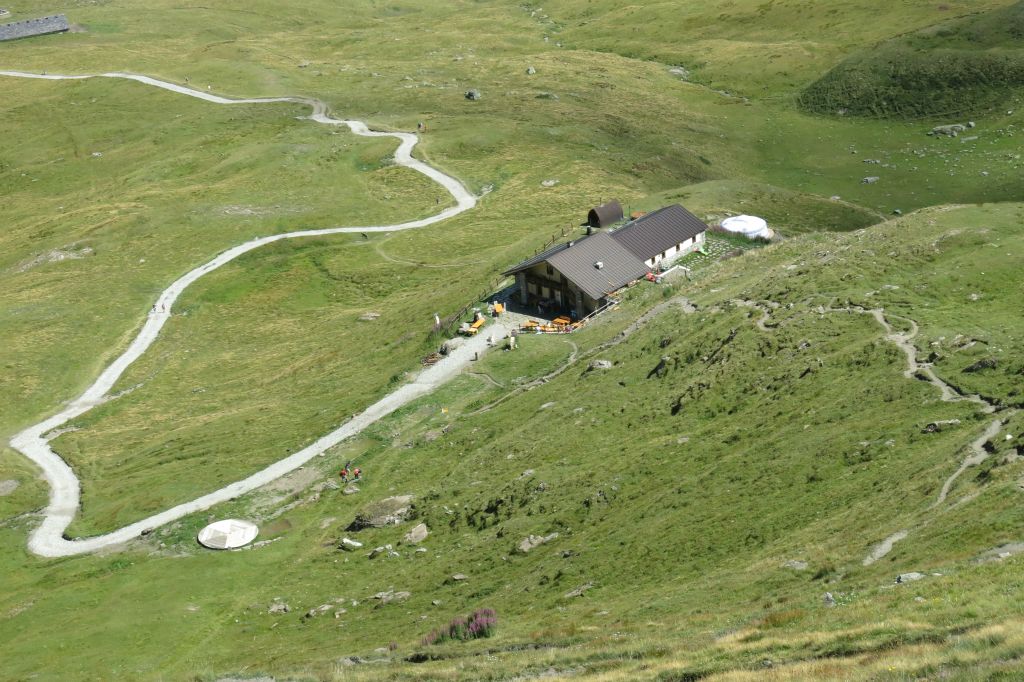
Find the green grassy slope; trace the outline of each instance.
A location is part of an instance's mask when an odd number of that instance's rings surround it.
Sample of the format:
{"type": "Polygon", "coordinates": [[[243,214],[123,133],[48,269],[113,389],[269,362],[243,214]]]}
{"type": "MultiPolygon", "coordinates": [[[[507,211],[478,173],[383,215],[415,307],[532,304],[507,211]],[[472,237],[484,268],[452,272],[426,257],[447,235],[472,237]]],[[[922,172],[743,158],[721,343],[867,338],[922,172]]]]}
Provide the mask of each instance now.
{"type": "MultiPolygon", "coordinates": [[[[990,418],[966,403],[939,403],[935,388],[903,377],[904,359],[869,316],[816,312],[820,304],[880,306],[919,322],[918,355],[953,385],[1008,405],[1020,405],[1019,289],[1021,204],[1021,190],[1017,111],[980,117],[974,140],[924,137],[924,123],[819,117],[796,109],[792,96],[839,61],[897,34],[1013,3],[733,2],[658,2],[634,7],[563,0],[539,8],[504,2],[314,3],[286,10],[260,1],[188,9],[162,1],[18,6],[26,14],[64,8],[87,32],[2,45],[3,68],[75,72],[121,70],[148,73],[232,96],[309,94],[380,128],[429,126],[417,154],[487,193],[476,210],[422,232],[289,242],[251,253],[191,288],[161,338],[117,387],[133,391],[81,418],[53,446],[83,472],[84,504],[75,535],[105,530],[249,472],[328,431],[416,367],[433,313],[449,314],[469,301],[495,274],[612,195],[636,209],[678,200],[702,214],[760,213],[791,240],[720,265],[673,289],[639,288],[599,324],[569,338],[525,338],[521,352],[489,356],[461,378],[309,467],[312,484],[259,493],[184,520],[120,555],[45,561],[26,555],[25,540],[47,491],[24,460],[0,447],[0,478],[21,484],[0,502],[0,658],[13,679],[214,679],[226,672],[320,679],[502,679],[554,670],[598,679],[756,677],[772,659],[779,679],[983,676],[1013,669],[1024,650],[1018,560],[973,561],[1018,536],[1018,417],[1005,426],[986,461],[955,479],[948,502],[929,508],[990,418]],[[416,515],[432,527],[427,554],[370,560],[333,549],[358,507],[402,492],[416,494],[416,515]],[[497,640],[428,650],[441,661],[404,665],[425,632],[479,606],[497,607],[501,623],[497,640]],[[254,517],[273,544],[245,553],[199,553],[193,536],[211,517],[254,517]],[[369,473],[358,496],[314,489],[351,456],[369,473]],[[473,414],[565,362],[573,343],[583,359],[549,383],[473,414]],[[652,306],[669,307],[622,344],[590,356],[652,306]],[[910,533],[882,561],[861,563],[878,541],[902,529],[910,533]],[[343,597],[347,613],[301,621],[303,611],[343,597]],[[886,215],[954,202],[981,206],[929,210],[858,232],[886,215]],[[524,557],[513,549],[526,534],[561,534],[524,557]],[[765,332],[756,326],[762,313],[732,300],[777,301],[765,332]],[[372,595],[390,588],[413,592],[408,602],[378,605],[372,595]],[[942,573],[890,590],[896,572],[942,573]],[[348,667],[348,655],[388,659],[388,665],[348,667]],[[696,314],[680,313],[672,292],[698,302],[696,314]],[[292,604],[285,617],[265,613],[275,596],[292,604]],[[645,378],[663,354],[671,358],[666,376],[645,378]],[[584,371],[594,356],[617,363],[608,371],[584,371]],[[922,434],[929,421],[960,419],[939,433],[922,434]],[[668,71],[679,64],[692,71],[689,83],[668,71]],[[479,103],[462,98],[470,86],[484,91],[479,103]],[[821,606],[825,590],[837,596],[839,608],[821,606]],[[593,582],[582,599],[563,595],[593,582]]],[[[300,228],[405,220],[431,213],[447,199],[417,175],[386,165],[392,147],[298,121],[298,106],[217,107],[122,81],[44,83],[3,79],[0,179],[5,199],[0,255],[0,439],[47,415],[88,383],[133,333],[156,293],[187,268],[250,236],[300,228]]],[[[403,527],[359,533],[368,547],[401,541],[403,527]]]]}
{"type": "Polygon", "coordinates": [[[708,86],[760,99],[786,97],[796,93],[846,55],[906,31],[928,27],[940,21],[1012,4],[1006,0],[991,2],[949,2],[938,4],[917,0],[895,3],[881,3],[865,0],[825,3],[796,0],[736,0],[726,3],[658,1],[632,4],[619,3],[612,0],[554,0],[554,2],[530,2],[524,7],[553,40],[564,41],[567,45],[599,50],[685,68],[691,79],[708,86]]]}
{"type": "Polygon", "coordinates": [[[849,57],[803,91],[800,96],[801,105],[811,111],[830,114],[840,113],[887,118],[928,118],[982,115],[1017,106],[1024,86],[1024,53],[1021,49],[1021,39],[1024,35],[1024,3],[1018,2],[1013,5],[945,22],[903,35],[849,57]]]}
{"type": "MultiPolygon", "coordinates": [[[[1022,435],[1019,413],[993,438],[989,460],[958,478],[946,503],[933,507],[937,493],[989,419],[968,403],[942,403],[932,385],[902,376],[906,360],[868,315],[820,312],[819,306],[863,305],[920,323],[919,355],[955,332],[1001,350],[999,366],[972,374],[973,388],[1008,406],[1021,403],[1013,383],[1024,357],[1012,302],[994,292],[1021,286],[1021,205],[924,212],[874,228],[836,236],[806,235],[703,270],[700,278],[675,290],[637,288],[620,309],[572,340],[586,357],[552,381],[481,413],[471,414],[518,384],[513,352],[487,357],[476,369],[504,387],[471,375],[393,416],[322,463],[325,477],[353,454],[369,474],[359,494],[284,495],[268,507],[265,493],[232,503],[222,513],[260,516],[295,499],[301,502],[273,523],[281,540],[247,553],[197,554],[191,538],[205,514],[159,533],[149,544],[159,554],[39,562],[5,551],[6,569],[15,577],[1,609],[32,605],[0,625],[9,653],[39,649],[53,620],[72,607],[91,615],[65,634],[82,655],[41,668],[37,659],[15,655],[14,673],[89,674],[116,662],[123,675],[145,677],[237,670],[242,659],[254,669],[342,679],[336,660],[396,642],[395,662],[419,649],[418,637],[448,617],[488,604],[503,618],[498,638],[482,645],[500,652],[495,660],[461,658],[481,646],[447,646],[433,652],[457,660],[426,665],[428,679],[459,679],[469,669],[496,678],[552,663],[618,679],[649,676],[635,667],[645,662],[660,669],[728,671],[772,658],[781,663],[831,655],[850,678],[870,676],[875,667],[845,668],[880,642],[890,652],[875,664],[899,664],[911,674],[966,665],[957,650],[941,647],[951,633],[1001,627],[989,650],[1016,636],[1019,586],[1010,576],[1017,559],[977,565],[972,561],[1003,543],[1019,541],[1017,444],[1002,434],[1022,435]],[[402,557],[370,559],[333,548],[357,509],[368,502],[397,492],[416,495],[415,518],[432,528],[423,556],[398,543],[407,526],[348,534],[369,546],[396,542],[402,557]],[[620,344],[600,350],[640,310],[665,299],[662,292],[690,297],[699,311],[686,314],[673,304],[620,344]],[[875,544],[900,529],[909,535],[870,567],[861,563],[875,544]],[[375,608],[370,595],[389,588],[411,591],[409,602],[375,608]],[[349,613],[303,620],[302,612],[341,597],[349,613]],[[560,536],[523,556],[514,547],[528,534],[560,536]],[[763,314],[735,300],[779,303],[761,331],[754,322],[763,314]],[[887,590],[897,572],[927,573],[920,583],[887,590]],[[103,643],[120,633],[134,646],[112,659],[103,643]],[[116,604],[120,616],[100,634],[88,625],[116,604]],[[288,601],[294,611],[278,618],[265,613],[275,596],[288,601]],[[959,425],[933,434],[921,433],[928,422],[959,418],[959,425]],[[518,646],[554,646],[552,653],[514,654],[518,646]],[[664,376],[648,376],[662,355],[671,358],[664,376]],[[611,360],[613,369],[586,371],[591,358],[611,360]],[[909,656],[915,643],[936,645],[926,656],[909,656]],[[160,628],[139,638],[128,633],[155,621],[160,628]],[[586,583],[593,585],[581,599],[563,596],[586,583]],[[826,590],[841,604],[830,610],[820,603],[826,590]],[[963,282],[963,292],[943,282],[951,272],[963,282]],[[808,562],[806,571],[784,567],[790,559],[808,562]],[[456,571],[470,576],[464,584],[447,580],[456,571]]],[[[566,358],[563,338],[526,338],[521,371],[540,375],[566,358]]],[[[939,375],[958,382],[972,348],[936,363],[939,375]]],[[[362,673],[373,678],[422,674],[393,664],[362,673]]],[[[21,524],[3,532],[14,540],[21,524]]]]}

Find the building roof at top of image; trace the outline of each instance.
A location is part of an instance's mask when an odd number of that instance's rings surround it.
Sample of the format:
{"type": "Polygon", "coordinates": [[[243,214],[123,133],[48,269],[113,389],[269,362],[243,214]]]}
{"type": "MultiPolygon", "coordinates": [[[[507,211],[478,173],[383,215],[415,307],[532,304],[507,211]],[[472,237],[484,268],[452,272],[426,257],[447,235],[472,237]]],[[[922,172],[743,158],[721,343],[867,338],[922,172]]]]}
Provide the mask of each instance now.
{"type": "Polygon", "coordinates": [[[542,262],[548,263],[592,298],[599,299],[649,272],[645,261],[696,236],[707,229],[706,225],[677,203],[655,211],[610,232],[600,232],[553,246],[505,271],[505,276],[526,270],[542,262]]]}
{"type": "Polygon", "coordinates": [[[637,257],[646,261],[669,249],[690,239],[707,230],[707,225],[679,204],[673,204],[647,214],[610,233],[613,238],[637,257]]]}

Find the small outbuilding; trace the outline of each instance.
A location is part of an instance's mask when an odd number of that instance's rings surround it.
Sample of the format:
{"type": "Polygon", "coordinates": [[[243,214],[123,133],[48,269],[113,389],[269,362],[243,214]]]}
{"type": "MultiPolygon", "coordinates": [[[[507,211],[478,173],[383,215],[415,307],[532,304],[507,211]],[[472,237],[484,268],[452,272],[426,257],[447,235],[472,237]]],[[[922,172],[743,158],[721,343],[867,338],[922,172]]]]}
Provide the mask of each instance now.
{"type": "Polygon", "coordinates": [[[623,220],[624,214],[620,203],[616,200],[613,200],[591,209],[588,213],[587,225],[592,228],[604,228],[623,220]]]}

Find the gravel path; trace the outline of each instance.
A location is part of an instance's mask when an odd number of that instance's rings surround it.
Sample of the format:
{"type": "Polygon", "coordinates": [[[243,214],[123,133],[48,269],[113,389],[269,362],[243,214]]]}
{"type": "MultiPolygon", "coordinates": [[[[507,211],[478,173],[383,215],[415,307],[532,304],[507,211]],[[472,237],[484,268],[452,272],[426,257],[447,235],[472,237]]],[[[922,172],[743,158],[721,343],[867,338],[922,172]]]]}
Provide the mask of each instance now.
{"type": "Polygon", "coordinates": [[[449,380],[486,348],[486,337],[482,335],[463,344],[440,363],[421,372],[417,377],[306,448],[242,480],[204,496],[102,536],[72,541],[62,536],[80,507],[80,483],[71,468],[47,444],[54,430],[109,399],[108,392],[126,369],[148,349],[169,317],[174,302],[188,286],[206,274],[248,252],[277,240],[355,232],[389,232],[419,228],[436,223],[473,208],[477,199],[457,180],[412,157],[411,153],[418,140],[415,134],[370,131],[361,121],[336,119],[328,116],[326,104],[318,100],[299,97],[232,99],[139,75],[123,73],[76,76],[0,71],[0,76],[54,80],[76,80],[90,78],[114,78],[127,79],[221,105],[291,102],[311,106],[310,120],[321,124],[347,127],[355,134],[368,137],[393,137],[401,141],[394,155],[396,163],[420,172],[444,187],[456,199],[456,205],[428,218],[392,225],[344,227],[297,231],[258,238],[229,249],[174,281],[159,297],[153,312],[126,351],[101,373],[98,379],[60,412],[12,437],[11,446],[39,465],[52,490],[42,523],[29,537],[29,549],[36,554],[49,557],[77,555],[124,543],[143,532],[259,488],[295,469],[398,408],[449,380]]]}

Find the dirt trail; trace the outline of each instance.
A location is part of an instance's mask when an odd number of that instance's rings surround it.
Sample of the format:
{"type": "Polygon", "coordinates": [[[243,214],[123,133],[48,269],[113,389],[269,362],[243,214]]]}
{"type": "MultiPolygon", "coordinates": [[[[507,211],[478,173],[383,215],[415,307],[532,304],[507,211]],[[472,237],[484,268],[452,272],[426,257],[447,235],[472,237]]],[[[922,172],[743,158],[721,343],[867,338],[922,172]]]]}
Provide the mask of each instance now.
{"type": "Polygon", "coordinates": [[[937,507],[945,501],[952,486],[956,480],[966,469],[981,464],[990,454],[984,450],[984,444],[998,434],[1005,422],[1014,412],[1008,411],[1005,418],[1000,418],[993,420],[979,437],[970,443],[969,448],[970,455],[965,458],[959,467],[945,482],[936,501],[931,505],[930,509],[937,507]]]}
{"type": "Polygon", "coordinates": [[[888,537],[880,543],[874,546],[868,556],[862,562],[865,567],[877,561],[887,555],[891,550],[894,544],[906,538],[909,532],[906,530],[901,530],[888,537]]]}
{"type": "Polygon", "coordinates": [[[307,105],[313,110],[307,120],[326,125],[347,127],[355,134],[366,137],[395,137],[400,143],[394,155],[396,164],[418,171],[444,187],[457,203],[430,217],[393,225],[344,227],[304,230],[258,238],[233,247],[179,278],[160,294],[150,316],[126,351],[111,363],[85,392],[55,415],[16,434],[10,441],[11,446],[39,465],[52,490],[42,523],[29,537],[29,549],[38,555],[51,557],[77,555],[124,543],[148,530],[254,490],[295,469],[399,407],[445,383],[487,347],[485,337],[473,338],[440,362],[311,445],[241,481],[105,535],[73,541],[62,536],[80,507],[80,482],[70,467],[47,444],[59,427],[111,398],[108,393],[124,371],[152,345],[171,313],[174,302],[187,287],[206,274],[252,250],[280,240],[345,233],[390,232],[429,226],[475,207],[477,199],[458,180],[412,157],[411,153],[419,138],[412,133],[371,131],[363,122],[330,118],[327,105],[319,100],[301,97],[231,99],[141,75],[121,73],[76,76],[0,71],[0,76],[53,80],[78,80],[90,78],[127,79],[221,105],[256,104],[287,102],[307,105]]]}
{"type": "MultiPolygon", "coordinates": [[[[945,402],[971,402],[979,405],[984,414],[993,414],[999,407],[977,394],[962,394],[937,375],[930,364],[917,362],[917,349],[913,342],[919,332],[919,327],[915,320],[902,316],[886,315],[883,308],[869,309],[857,306],[836,308],[820,306],[818,310],[821,314],[834,313],[869,314],[884,328],[886,340],[894,344],[905,354],[908,368],[902,373],[906,378],[926,381],[940,391],[940,399],[945,402]],[[889,319],[903,320],[910,328],[906,331],[896,331],[889,319]]],[[[1017,410],[1010,409],[1002,411],[1002,416],[990,422],[982,434],[968,445],[968,454],[954,473],[946,479],[935,502],[928,507],[929,512],[944,503],[955,481],[969,468],[981,464],[989,455],[984,448],[985,443],[996,437],[1004,424],[1015,414],[1017,410]]],[[[908,536],[909,530],[900,530],[873,547],[862,563],[867,566],[886,556],[895,544],[908,536]]],[[[766,307],[752,301],[736,300],[736,304],[760,309],[764,314],[754,324],[763,331],[770,331],[765,325],[772,309],[777,308],[780,304],[769,301],[766,307]]]]}

